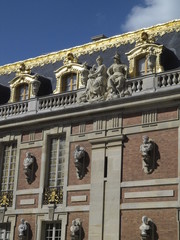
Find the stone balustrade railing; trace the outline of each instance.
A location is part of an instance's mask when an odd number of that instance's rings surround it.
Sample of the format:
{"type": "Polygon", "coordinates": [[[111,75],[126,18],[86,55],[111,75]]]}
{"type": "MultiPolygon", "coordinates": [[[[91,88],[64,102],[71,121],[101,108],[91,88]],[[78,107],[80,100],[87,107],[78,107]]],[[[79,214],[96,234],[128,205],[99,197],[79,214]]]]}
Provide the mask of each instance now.
{"type": "Polygon", "coordinates": [[[173,86],[177,86],[175,85],[180,84],[180,70],[176,71],[172,71],[164,73],[158,74],[157,79],[157,88],[163,88],[173,86]]]}
{"type": "MultiPolygon", "coordinates": [[[[25,101],[14,103],[10,103],[0,106],[0,121],[28,115],[37,114],[43,112],[51,111],[55,111],[58,109],[65,108],[73,106],[79,106],[79,103],[77,101],[77,93],[82,91],[85,89],[79,89],[78,91],[74,91],[60,94],[56,94],[48,96],[37,98],[32,99],[25,101]]],[[[129,97],[139,95],[143,93],[163,91],[180,87],[180,69],[161,73],[142,76],[137,78],[127,80],[127,88],[130,94],[125,97],[129,97]]]]}
{"type": "Polygon", "coordinates": [[[11,104],[7,104],[7,105],[0,106],[0,118],[6,118],[18,115],[24,114],[28,112],[28,101],[24,101],[20,102],[11,104]]]}
{"type": "Polygon", "coordinates": [[[131,79],[127,81],[128,90],[129,90],[131,94],[133,94],[141,92],[143,90],[143,86],[141,85],[143,85],[143,81],[142,76],[141,78],[131,79]]]}
{"type": "Polygon", "coordinates": [[[76,102],[77,94],[74,90],[73,92],[70,92],[58,95],[53,95],[49,97],[47,96],[48,97],[39,98],[39,111],[41,111],[47,109],[59,108],[75,104],[76,102]]]}

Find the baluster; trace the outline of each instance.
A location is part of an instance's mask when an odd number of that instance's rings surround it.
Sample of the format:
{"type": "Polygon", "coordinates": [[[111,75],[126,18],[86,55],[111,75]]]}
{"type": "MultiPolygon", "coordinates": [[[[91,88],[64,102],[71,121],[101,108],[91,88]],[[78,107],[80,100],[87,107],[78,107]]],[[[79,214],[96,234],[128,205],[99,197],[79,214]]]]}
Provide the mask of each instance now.
{"type": "Polygon", "coordinates": [[[7,106],[6,111],[6,115],[9,116],[10,114],[8,113],[10,113],[9,109],[10,111],[9,106],[7,106]]]}
{"type": "Polygon", "coordinates": [[[12,115],[15,115],[15,105],[12,105],[12,115]]]}
{"type": "Polygon", "coordinates": [[[64,96],[64,105],[68,105],[68,96],[64,96]]]}
{"type": "Polygon", "coordinates": [[[176,73],[176,77],[178,82],[179,85],[180,83],[180,73],[176,73]]]}
{"type": "Polygon", "coordinates": [[[166,82],[167,80],[167,86],[171,86],[171,75],[166,75],[166,80],[167,78],[166,82]]]}
{"type": "Polygon", "coordinates": [[[137,92],[140,92],[142,89],[141,84],[141,80],[138,80],[137,87],[137,92]]]}
{"type": "Polygon", "coordinates": [[[77,97],[76,92],[72,97],[72,103],[75,104],[76,103],[76,99],[77,97]]]}
{"type": "Polygon", "coordinates": [[[57,107],[60,107],[61,101],[60,100],[60,96],[58,96],[57,99],[57,107]]]}
{"type": "Polygon", "coordinates": [[[17,113],[22,114],[23,112],[23,103],[19,105],[20,107],[19,108],[19,112],[17,113]]]}
{"type": "Polygon", "coordinates": [[[162,87],[165,87],[167,83],[166,79],[166,75],[165,75],[163,76],[162,77],[162,87]]]}
{"type": "Polygon", "coordinates": [[[6,114],[6,107],[4,107],[3,110],[3,115],[5,118],[6,114]]]}
{"type": "Polygon", "coordinates": [[[51,97],[48,102],[48,108],[52,108],[53,105],[52,102],[53,99],[51,97]]]}
{"type": "Polygon", "coordinates": [[[15,115],[18,113],[19,109],[19,105],[17,104],[13,106],[15,107],[15,109],[14,113],[15,111],[15,115]]]}
{"type": "Polygon", "coordinates": [[[64,106],[64,97],[61,98],[60,106],[64,106]]]}
{"type": "Polygon", "coordinates": [[[48,109],[48,100],[45,100],[45,109],[48,109]]]}
{"type": "Polygon", "coordinates": [[[73,101],[73,95],[72,93],[69,97],[69,105],[72,105],[73,101]]]}
{"type": "Polygon", "coordinates": [[[56,107],[56,98],[55,96],[52,100],[52,106],[53,108],[56,107]]]}
{"type": "Polygon", "coordinates": [[[45,109],[45,100],[43,98],[42,103],[42,109],[45,109]]]}
{"type": "Polygon", "coordinates": [[[136,91],[136,84],[134,80],[132,83],[132,89],[131,87],[133,93],[134,92],[136,91]]]}
{"type": "Polygon", "coordinates": [[[12,115],[13,113],[13,106],[11,104],[9,114],[12,115]]]}
{"type": "Polygon", "coordinates": [[[178,82],[178,78],[177,80],[176,74],[172,74],[171,81],[172,79],[172,85],[176,85],[178,82]]]}
{"type": "Polygon", "coordinates": [[[24,105],[24,113],[26,113],[28,108],[28,103],[27,101],[24,105]]]}

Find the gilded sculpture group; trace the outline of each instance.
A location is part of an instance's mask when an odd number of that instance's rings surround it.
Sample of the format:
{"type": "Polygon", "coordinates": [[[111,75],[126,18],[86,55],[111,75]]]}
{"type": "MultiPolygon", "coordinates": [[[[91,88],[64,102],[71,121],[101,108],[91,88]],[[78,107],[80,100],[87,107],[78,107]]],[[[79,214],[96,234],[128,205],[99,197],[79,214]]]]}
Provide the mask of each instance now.
{"type": "Polygon", "coordinates": [[[85,92],[81,95],[80,100],[80,102],[93,101],[116,98],[123,97],[130,94],[125,83],[127,78],[127,71],[128,69],[126,65],[121,63],[120,56],[117,52],[114,57],[114,63],[107,69],[105,65],[103,64],[103,60],[101,56],[98,56],[96,60],[98,66],[94,65],[93,65],[89,71],[86,63],[84,63],[84,69],[82,73],[82,82],[85,86],[86,88],[85,92]]]}

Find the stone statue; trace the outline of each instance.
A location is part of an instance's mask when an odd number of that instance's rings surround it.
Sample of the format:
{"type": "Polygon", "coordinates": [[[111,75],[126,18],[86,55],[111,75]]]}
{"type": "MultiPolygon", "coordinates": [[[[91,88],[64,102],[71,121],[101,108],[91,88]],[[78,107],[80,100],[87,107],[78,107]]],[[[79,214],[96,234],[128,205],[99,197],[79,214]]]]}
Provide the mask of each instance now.
{"type": "Polygon", "coordinates": [[[141,239],[144,240],[149,240],[150,238],[150,234],[151,226],[150,228],[148,217],[144,216],[142,218],[142,223],[139,229],[140,229],[141,233],[141,239]]]}
{"type": "Polygon", "coordinates": [[[154,169],[154,148],[152,140],[151,142],[148,136],[143,136],[143,142],[141,146],[140,147],[140,151],[142,156],[143,164],[143,168],[145,173],[152,173],[152,172],[154,169]]]}
{"type": "Polygon", "coordinates": [[[96,60],[97,64],[97,67],[93,66],[91,70],[89,72],[87,84],[86,90],[87,100],[100,100],[104,99],[105,91],[106,93],[107,78],[106,67],[103,63],[103,61],[102,57],[98,56],[96,60]]]}
{"type": "Polygon", "coordinates": [[[153,73],[154,68],[155,70],[156,64],[156,59],[157,57],[155,53],[154,54],[154,49],[151,47],[149,50],[149,54],[147,56],[147,62],[148,68],[151,74],[152,73],[153,73]]]}
{"type": "Polygon", "coordinates": [[[35,160],[31,153],[29,152],[26,153],[26,158],[24,160],[24,170],[26,177],[27,180],[29,184],[32,183],[34,172],[34,160],[35,160]]]}
{"type": "Polygon", "coordinates": [[[32,92],[35,97],[37,96],[39,89],[39,88],[41,84],[40,80],[39,82],[38,80],[38,76],[36,73],[35,79],[32,83],[32,92]]]}
{"type": "Polygon", "coordinates": [[[125,94],[125,82],[127,78],[127,71],[128,67],[124,64],[121,63],[120,56],[117,52],[114,57],[114,63],[109,67],[107,71],[108,77],[107,87],[108,95],[108,99],[119,97],[123,97],[125,94]]]}
{"type": "Polygon", "coordinates": [[[80,238],[80,233],[81,223],[79,218],[78,218],[72,221],[72,223],[71,228],[70,226],[71,236],[71,240],[79,240],[80,238]]]}
{"type": "Polygon", "coordinates": [[[87,62],[83,63],[83,66],[84,68],[81,73],[81,81],[82,83],[86,88],[88,79],[89,72],[87,63],[85,63],[87,62]]]}
{"type": "Polygon", "coordinates": [[[84,148],[78,145],[75,148],[74,154],[75,164],[76,170],[76,174],[78,179],[82,179],[84,175],[85,167],[85,152],[84,148]]]}
{"type": "Polygon", "coordinates": [[[28,224],[27,226],[27,221],[26,221],[23,219],[21,219],[21,223],[18,227],[19,236],[18,234],[19,238],[20,239],[24,239],[24,238],[27,234],[28,224]]]}

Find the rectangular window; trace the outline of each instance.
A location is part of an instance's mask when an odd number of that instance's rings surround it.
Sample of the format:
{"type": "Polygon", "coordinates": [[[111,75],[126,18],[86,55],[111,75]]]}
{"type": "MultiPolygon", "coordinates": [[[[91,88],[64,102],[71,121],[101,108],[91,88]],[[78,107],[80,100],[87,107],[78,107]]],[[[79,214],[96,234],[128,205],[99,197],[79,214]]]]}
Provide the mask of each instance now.
{"type": "Polygon", "coordinates": [[[63,92],[75,90],[77,89],[77,74],[75,73],[71,73],[69,74],[65,74],[67,75],[63,76],[62,81],[62,90],[63,92]]]}
{"type": "Polygon", "coordinates": [[[43,236],[43,239],[48,240],[61,240],[61,232],[62,226],[61,222],[52,222],[50,223],[46,223],[45,234],[45,239],[43,236]]]}
{"type": "Polygon", "coordinates": [[[51,187],[63,187],[64,183],[64,171],[65,153],[65,136],[59,136],[61,137],[53,138],[51,140],[50,149],[49,168],[49,175],[48,186],[51,187]]]}
{"type": "Polygon", "coordinates": [[[16,157],[17,148],[16,143],[12,143],[4,145],[3,152],[2,172],[1,175],[1,191],[12,191],[14,188],[14,177],[15,173],[16,157]]]}
{"type": "Polygon", "coordinates": [[[5,223],[7,224],[0,224],[0,240],[9,240],[10,238],[10,223],[5,223]]]}

